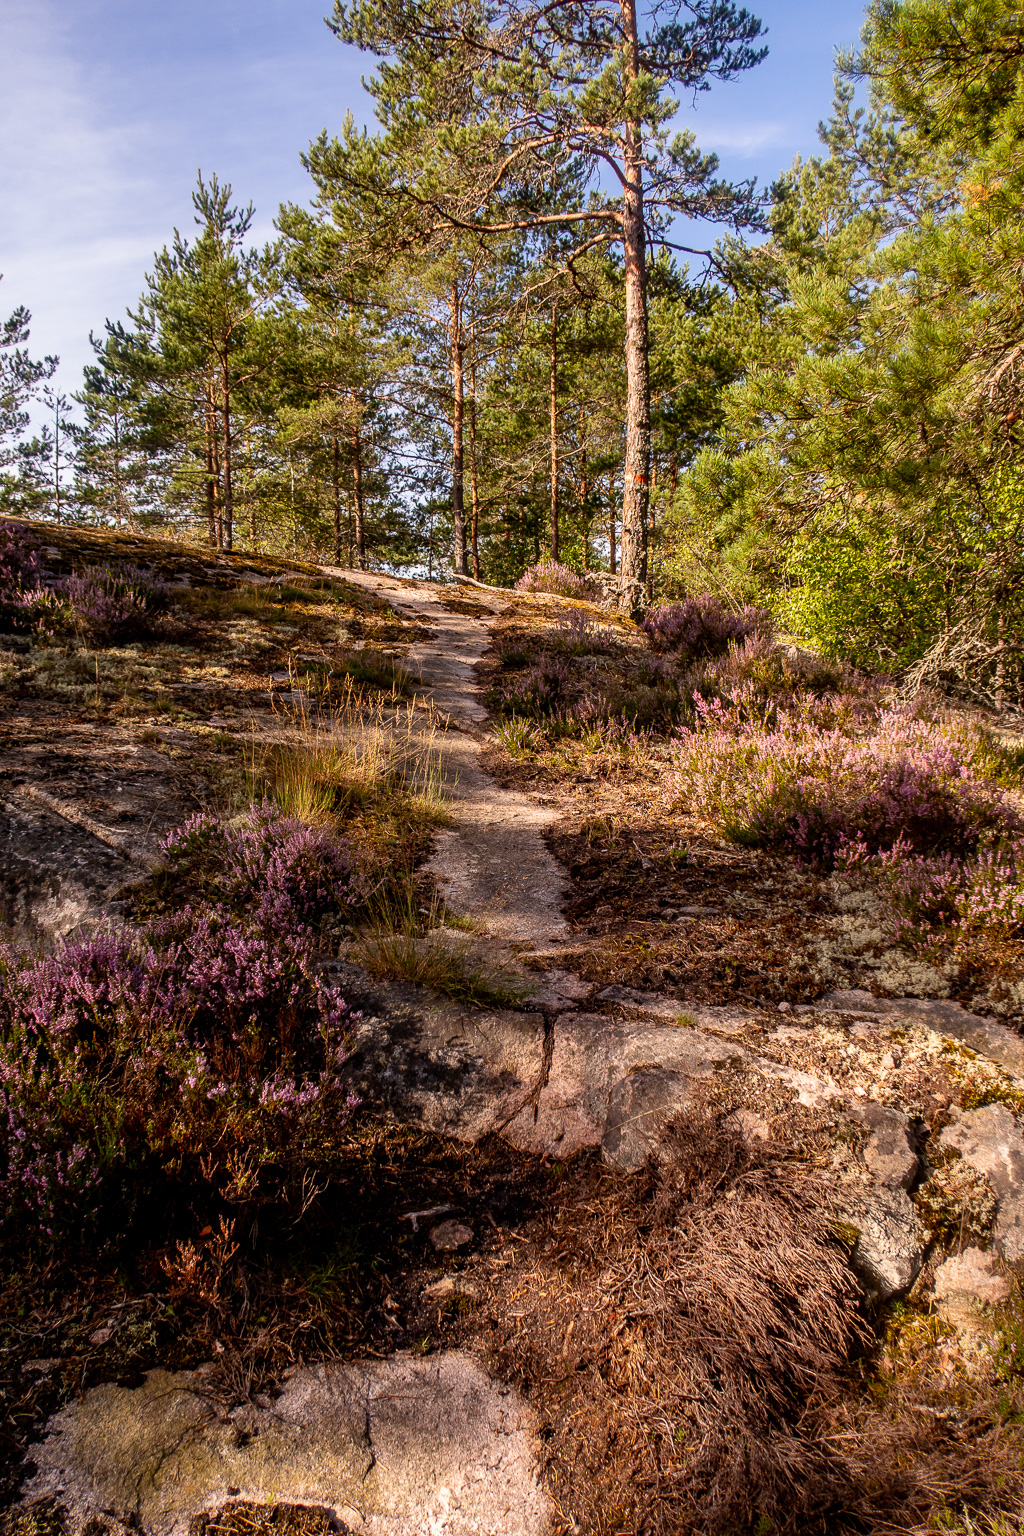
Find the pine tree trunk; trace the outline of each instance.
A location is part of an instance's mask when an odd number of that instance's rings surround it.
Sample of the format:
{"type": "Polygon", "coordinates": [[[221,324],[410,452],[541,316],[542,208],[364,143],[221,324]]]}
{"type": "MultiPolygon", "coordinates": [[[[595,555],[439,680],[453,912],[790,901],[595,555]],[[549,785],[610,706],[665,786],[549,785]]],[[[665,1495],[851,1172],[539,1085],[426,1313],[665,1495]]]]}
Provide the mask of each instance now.
{"type": "Polygon", "coordinates": [[[340,477],[340,446],[336,435],[332,442],[332,478],[333,500],[334,548],[334,561],[335,565],[341,566],[341,500],[340,477]]]}
{"type": "Polygon", "coordinates": [[[233,548],[234,502],[233,495],[231,412],[230,388],[227,370],[227,362],[225,357],[222,366],[222,384],[221,407],[223,450],[223,547],[229,551],[233,548]]]}
{"type": "Polygon", "coordinates": [[[551,321],[549,395],[550,463],[550,520],[551,560],[557,562],[560,557],[558,505],[558,449],[557,426],[557,306],[553,301],[551,321]]]}
{"type": "Polygon", "coordinates": [[[366,569],[365,552],[365,533],[361,437],[358,414],[354,418],[353,435],[353,500],[354,518],[355,564],[357,569],[362,570],[366,569]]]}
{"type": "Polygon", "coordinates": [[[208,383],[206,394],[205,429],[205,449],[206,469],[205,492],[209,543],[212,548],[220,547],[220,532],[217,515],[217,488],[218,474],[215,455],[215,434],[216,428],[212,390],[208,383]]]}
{"type": "Polygon", "coordinates": [[[470,466],[472,507],[470,540],[475,579],[480,581],[479,530],[479,499],[476,422],[476,370],[475,345],[471,340],[470,353],[470,386],[469,409],[470,439],[470,466]]]}
{"type": "Polygon", "coordinates": [[[450,328],[453,406],[452,504],[454,541],[454,569],[456,574],[468,575],[464,494],[464,390],[463,367],[464,343],[461,319],[461,302],[457,286],[453,282],[450,303],[450,328]]]}
{"type": "MultiPolygon", "coordinates": [[[[622,517],[619,594],[619,606],[636,615],[642,608],[647,572],[647,535],[651,433],[646,268],[646,242],[644,220],[642,137],[636,122],[625,123],[625,186],[622,222],[626,324],[625,355],[627,387],[626,436],[622,517]]],[[[628,73],[633,80],[639,74],[639,45],[635,0],[621,0],[620,10],[628,51],[628,73]]]]}
{"type": "Polygon", "coordinates": [[[590,522],[587,518],[586,509],[589,490],[588,479],[588,466],[585,437],[581,435],[581,459],[578,498],[580,517],[580,526],[582,538],[582,568],[585,574],[590,569],[590,522]]]}
{"type": "Polygon", "coordinates": [[[653,567],[656,547],[656,526],[657,504],[656,494],[657,474],[657,460],[652,453],[651,462],[649,520],[649,553],[647,565],[646,590],[646,601],[649,606],[653,600],[653,567]]]}

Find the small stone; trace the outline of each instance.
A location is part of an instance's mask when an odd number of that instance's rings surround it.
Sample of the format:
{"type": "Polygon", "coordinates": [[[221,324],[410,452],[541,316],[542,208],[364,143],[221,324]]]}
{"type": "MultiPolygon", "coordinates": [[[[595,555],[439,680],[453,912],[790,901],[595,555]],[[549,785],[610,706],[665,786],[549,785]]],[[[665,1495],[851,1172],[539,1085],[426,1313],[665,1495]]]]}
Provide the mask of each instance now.
{"type": "Polygon", "coordinates": [[[891,1052],[885,1052],[880,1059],[880,1066],[885,1070],[893,1070],[897,1064],[891,1052]]]}
{"type": "Polygon", "coordinates": [[[907,1117],[897,1111],[875,1103],[851,1105],[852,1116],[868,1128],[869,1134],[863,1150],[864,1162],[876,1183],[892,1187],[897,1186],[909,1191],[919,1170],[919,1159],[913,1142],[907,1117]]]}
{"type": "Polygon", "coordinates": [[[725,1128],[734,1131],[746,1144],[765,1143],[771,1139],[770,1129],[766,1121],[755,1112],[742,1107],[730,1114],[724,1122],[725,1128]]]}
{"type": "Polygon", "coordinates": [[[994,1305],[1008,1299],[1010,1294],[1010,1282],[995,1268],[995,1256],[976,1248],[969,1248],[946,1260],[935,1273],[934,1293],[937,1300],[964,1298],[987,1305],[994,1305]]]}
{"type": "Polygon", "coordinates": [[[481,1298],[479,1288],[460,1275],[447,1275],[425,1287],[421,1294],[423,1301],[435,1303],[443,1303],[457,1296],[476,1302],[481,1298]]]}
{"type": "Polygon", "coordinates": [[[613,1085],[610,1093],[605,1131],[602,1140],[602,1154],[604,1162],[623,1171],[634,1171],[642,1167],[650,1155],[657,1150],[665,1124],[689,1104],[691,1097],[690,1080],[678,1071],[663,1068],[647,1067],[633,1071],[613,1085]]]}
{"type": "Polygon", "coordinates": [[[779,1002],[778,1007],[778,1011],[782,1013],[788,1013],[792,1011],[792,1005],[786,1000],[779,1002]]]}
{"type": "Polygon", "coordinates": [[[448,1220],[440,1223],[430,1231],[430,1242],[438,1251],[452,1251],[466,1246],[473,1241],[474,1233],[472,1228],[454,1220],[448,1220]]]}
{"type": "Polygon", "coordinates": [[[861,1276],[869,1290],[885,1301],[908,1291],[920,1271],[928,1239],[914,1205],[902,1188],[876,1188],[870,1191],[850,1190],[847,1218],[858,1234],[851,1256],[851,1263],[861,1276]]]}
{"type": "Polygon", "coordinates": [[[89,1337],[89,1343],[94,1346],[101,1346],[106,1344],[113,1336],[116,1330],[114,1326],[105,1325],[92,1333],[89,1337]]]}

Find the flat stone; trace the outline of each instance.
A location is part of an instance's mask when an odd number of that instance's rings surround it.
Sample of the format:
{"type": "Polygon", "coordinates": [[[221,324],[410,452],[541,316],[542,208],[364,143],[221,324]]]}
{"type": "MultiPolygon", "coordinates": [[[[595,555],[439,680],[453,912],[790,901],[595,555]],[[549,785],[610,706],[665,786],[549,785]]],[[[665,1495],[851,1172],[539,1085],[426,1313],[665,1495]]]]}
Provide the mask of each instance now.
{"type": "Polygon", "coordinates": [[[943,1130],[939,1139],[940,1145],[958,1150],[965,1161],[986,1179],[999,1202],[994,1235],[994,1244],[1010,1263],[1024,1258],[1024,1137],[1016,1119],[1005,1104],[994,1103],[978,1109],[964,1112],[957,1121],[943,1130]]]}
{"type": "Polygon", "coordinates": [[[997,1063],[1013,1075],[1024,1077],[1024,1040],[1019,1034],[989,1017],[974,1014],[955,1002],[943,999],[899,998],[879,998],[862,989],[839,989],[824,995],[816,1005],[819,1009],[855,1013],[861,1012],[894,1019],[903,1024],[919,1024],[961,1042],[977,1053],[997,1063]]]}
{"type": "Polygon", "coordinates": [[[758,1114],[750,1109],[740,1108],[728,1116],[724,1122],[724,1126],[742,1139],[747,1144],[767,1143],[772,1139],[769,1124],[758,1114]]]}
{"type": "Polygon", "coordinates": [[[474,1233],[472,1228],[455,1220],[448,1220],[440,1223],[431,1230],[429,1237],[432,1246],[439,1251],[453,1251],[468,1245],[473,1241],[474,1233]]]}
{"type": "Polygon", "coordinates": [[[533,1103],[510,1121],[504,1133],[520,1149],[569,1156],[583,1148],[602,1146],[608,1121],[612,1088],[637,1069],[662,1070],[688,1078],[706,1077],[744,1061],[744,1053],[736,1046],[693,1028],[582,1013],[560,1015],[554,1024],[553,1047],[548,1077],[533,1103]]]}
{"type": "Polygon", "coordinates": [[[915,1179],[920,1166],[908,1119],[898,1111],[873,1102],[851,1103],[850,1114],[868,1129],[869,1134],[863,1149],[863,1160],[876,1183],[888,1186],[897,1186],[909,1191],[915,1179]]]}
{"type": "Polygon", "coordinates": [[[963,1298],[986,1305],[995,1305],[1009,1298],[1011,1290],[1008,1278],[997,1270],[995,1255],[976,1248],[970,1248],[943,1261],[936,1272],[934,1282],[934,1295],[938,1301],[963,1298]]]}
{"type": "Polygon", "coordinates": [[[433,1303],[443,1303],[455,1297],[462,1297],[472,1301],[479,1301],[481,1297],[480,1287],[462,1276],[455,1274],[445,1276],[424,1288],[421,1294],[423,1300],[433,1303]]]}
{"type": "Polygon", "coordinates": [[[469,1356],[451,1351],[423,1359],[400,1353],[389,1360],[302,1368],[289,1373],[280,1396],[266,1409],[247,1404],[220,1418],[193,1375],[154,1370],[137,1390],[108,1385],[95,1388],[54,1416],[32,1456],[37,1469],[21,1491],[26,1501],[54,1497],[66,1508],[71,1536],[80,1536],[93,1519],[158,1536],[186,1536],[192,1519],[235,1498],[257,1504],[306,1504],[328,1509],[345,1529],[372,1530],[375,1536],[473,1536],[496,1529],[514,1536],[547,1536],[551,1523],[550,1506],[535,1477],[531,1412],[510,1388],[494,1383],[469,1356]]]}
{"type": "Polygon", "coordinates": [[[876,1187],[868,1190],[854,1187],[846,1190],[846,1219],[859,1233],[851,1255],[851,1262],[870,1292],[884,1300],[903,1294],[910,1288],[922,1268],[927,1239],[918,1212],[903,1188],[876,1187]]]}
{"type": "Polygon", "coordinates": [[[687,1106],[691,1099],[691,1079],[677,1072],[659,1068],[647,1069],[640,1068],[621,1079],[611,1088],[601,1154],[607,1163],[624,1171],[633,1171],[641,1167],[658,1147],[663,1129],[669,1120],[687,1106]]]}
{"type": "Polygon", "coordinates": [[[609,986],[597,994],[598,1000],[618,1006],[631,1015],[649,1014],[666,1019],[679,1019],[688,1015],[688,1008],[685,1003],[659,994],[642,992],[632,988],[617,986],[609,986]]]}

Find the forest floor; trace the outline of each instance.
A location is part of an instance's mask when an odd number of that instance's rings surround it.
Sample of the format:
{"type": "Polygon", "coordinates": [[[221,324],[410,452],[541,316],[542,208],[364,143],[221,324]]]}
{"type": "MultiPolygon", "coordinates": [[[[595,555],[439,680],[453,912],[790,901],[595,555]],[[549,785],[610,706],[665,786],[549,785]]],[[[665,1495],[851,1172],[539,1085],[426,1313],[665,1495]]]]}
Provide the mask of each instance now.
{"type": "MultiPolygon", "coordinates": [[[[327,1360],[426,1360],[464,1350],[517,1399],[545,1506],[509,1518],[508,1531],[883,1530],[961,1529],[1023,1509],[1020,1249],[1006,1235],[1024,1229],[1024,1062],[1014,956],[1002,950],[961,976],[891,951],[850,885],[790,858],[730,844],[697,818],[672,786],[673,730],[552,736],[501,714],[501,687],[533,667],[551,631],[582,624],[612,635],[618,662],[576,650],[577,673],[618,667],[622,687],[646,642],[623,620],[558,598],[423,582],[41,526],[37,531],[50,574],[113,559],[143,564],[174,593],[167,620],[155,635],[124,645],[0,637],[3,896],[7,926],[24,949],[139,916],[176,898],[160,882],[160,837],[200,809],[229,818],[265,795],[304,815],[330,767],[330,815],[374,873],[379,900],[367,919],[339,929],[322,962],[362,1010],[353,1068],[363,1104],[352,1123],[346,1163],[300,1215],[266,1213],[242,1263],[217,1245],[217,1219],[204,1207],[161,1213],[89,1249],[43,1259],[8,1254],[0,1319],[0,1440],[6,1493],[16,1501],[49,1416],[106,1382],[133,1393],[154,1368],[187,1373],[220,1419],[272,1403],[289,1369],[327,1360]],[[969,1253],[976,1267],[958,1291],[947,1267],[969,1253]]],[[[484,1531],[467,1496],[424,1475],[420,1517],[295,1492],[292,1504],[326,1503],[345,1527],[387,1533],[484,1531]]],[[[60,1468],[28,1510],[14,1501],[5,1529],[60,1529],[60,1468]]],[[[257,1498],[209,1484],[207,1502],[227,1504],[216,1530],[260,1530],[257,1498]]],[[[95,1512],[113,1530],[124,1509],[95,1512]]]]}

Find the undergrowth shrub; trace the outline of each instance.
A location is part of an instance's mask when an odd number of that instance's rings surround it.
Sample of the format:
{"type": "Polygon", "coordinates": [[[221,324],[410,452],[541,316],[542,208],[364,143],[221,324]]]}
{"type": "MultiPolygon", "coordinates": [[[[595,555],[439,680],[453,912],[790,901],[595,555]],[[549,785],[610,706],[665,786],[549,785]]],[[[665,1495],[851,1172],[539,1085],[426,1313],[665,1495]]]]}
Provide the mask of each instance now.
{"type": "Polygon", "coordinates": [[[0,524],[0,616],[6,619],[15,618],[23,607],[24,594],[38,586],[44,571],[38,553],[27,541],[24,530],[17,525],[3,520],[0,524]]]}
{"type": "Polygon", "coordinates": [[[642,617],[640,624],[654,651],[673,655],[686,662],[725,654],[730,644],[743,641],[756,634],[768,637],[772,635],[773,623],[767,610],[748,606],[739,612],[729,610],[713,594],[705,593],[695,597],[688,597],[681,602],[649,611],[642,617]]]}
{"type": "Polygon", "coordinates": [[[580,600],[598,601],[602,595],[600,585],[591,577],[579,573],[556,561],[549,560],[539,562],[525,572],[516,584],[516,589],[528,592],[544,592],[580,600]]]}
{"type": "Polygon", "coordinates": [[[977,849],[966,854],[942,853],[920,855],[902,838],[891,847],[872,853],[861,838],[840,851],[837,861],[843,871],[867,877],[882,901],[886,941],[901,944],[935,964],[949,955],[968,960],[981,948],[1024,938],[1024,834],[1019,831],[1007,837],[986,839],[977,849]]]}
{"type": "Polygon", "coordinates": [[[787,651],[768,633],[757,632],[738,642],[730,642],[724,654],[692,663],[682,678],[681,687],[687,697],[698,695],[707,701],[718,699],[739,710],[744,719],[767,725],[775,722],[779,714],[798,710],[806,699],[816,699],[815,720],[844,726],[856,719],[873,719],[884,679],[870,679],[805,652],[787,651]]]}
{"type": "Polygon", "coordinates": [[[566,656],[575,657],[612,654],[618,647],[618,639],[613,629],[601,625],[583,610],[572,609],[558,614],[554,621],[544,633],[544,643],[547,650],[566,656]]]}
{"type": "Polygon", "coordinates": [[[344,998],[321,978],[316,959],[317,935],[324,919],[363,897],[350,848],[324,829],[296,822],[265,805],[229,827],[197,815],[165,840],[165,885],[189,896],[139,930],[102,934],[40,961],[5,950],[0,963],[0,1232],[27,1220],[51,1244],[92,1231],[111,1236],[157,1205],[180,1202],[220,1205],[248,1223],[267,1202],[301,1202],[306,1184],[336,1158],[353,1105],[345,1070],[352,1016],[344,998]]]}
{"type": "Polygon", "coordinates": [[[7,953],[0,964],[0,1230],[27,1229],[54,1243],[88,1234],[113,1236],[156,1202],[217,1202],[249,1217],[270,1200],[293,1197],[308,1172],[328,1162],[353,1108],[345,1072],[351,1016],[345,1001],[316,975],[309,932],[284,935],[255,931],[207,909],[184,907],[174,923],[143,936],[105,934],[33,964],[7,953]]]}
{"type": "Polygon", "coordinates": [[[958,741],[938,726],[897,710],[883,711],[872,732],[853,737],[841,728],[821,726],[810,714],[783,716],[772,730],[744,721],[737,708],[698,700],[698,727],[681,730],[675,774],[675,792],[734,841],[791,851],[828,868],[851,843],[872,854],[901,844],[916,852],[943,851],[962,855],[975,849],[987,838],[1022,831],[1024,820],[1006,794],[976,768],[972,742],[964,736],[958,741]]]}
{"type": "Polygon", "coordinates": [[[367,891],[352,846],[329,829],[284,814],[268,803],[251,809],[244,817],[230,825],[205,812],[195,815],[165,838],[161,846],[164,867],[159,880],[165,888],[187,889],[195,899],[278,932],[291,933],[311,926],[363,900],[367,891]]]}
{"type": "Polygon", "coordinates": [[[55,590],[66,605],[70,626],[78,630],[95,645],[115,644],[145,636],[151,632],[158,617],[169,605],[166,585],[144,570],[134,565],[112,566],[104,565],[89,568],[60,582],[55,590]]]}
{"type": "Polygon", "coordinates": [[[573,673],[567,661],[563,658],[542,654],[532,665],[509,679],[499,684],[492,694],[492,701],[505,715],[538,718],[552,714],[571,697],[573,673]]]}
{"type": "Polygon", "coordinates": [[[0,528],[0,620],[14,630],[34,632],[45,638],[77,633],[95,646],[111,645],[147,636],[168,607],[169,596],[166,584],[142,569],[131,564],[95,566],[45,585],[42,561],[21,530],[10,524],[0,528]]]}

